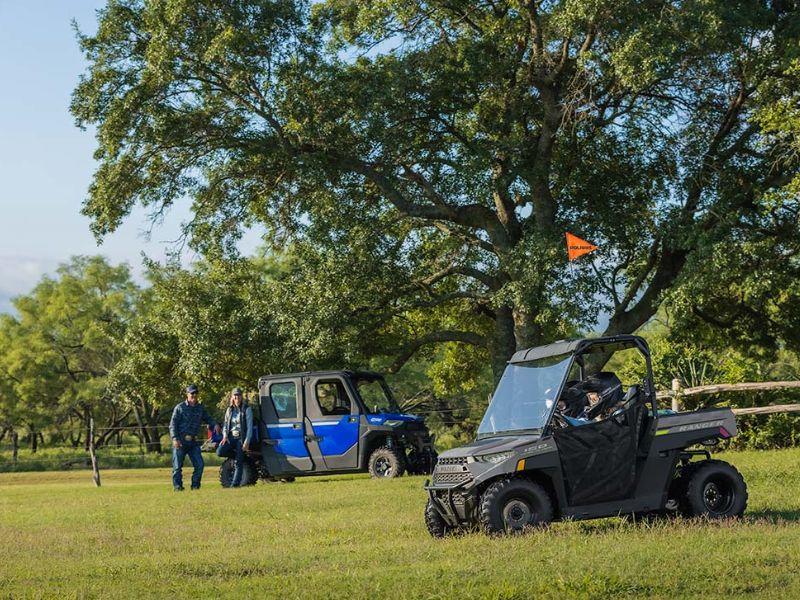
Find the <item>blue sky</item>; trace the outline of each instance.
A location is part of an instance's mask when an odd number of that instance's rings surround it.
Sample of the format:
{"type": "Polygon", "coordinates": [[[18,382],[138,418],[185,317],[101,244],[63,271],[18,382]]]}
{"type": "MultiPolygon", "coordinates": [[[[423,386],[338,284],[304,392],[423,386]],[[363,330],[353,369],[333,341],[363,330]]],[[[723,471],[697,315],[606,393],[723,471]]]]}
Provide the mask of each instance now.
{"type": "Polygon", "coordinates": [[[116,233],[109,235],[99,248],[89,230],[89,220],[79,213],[96,165],[92,157],[95,145],[93,132],[78,130],[68,109],[71,93],[86,66],[70,22],[75,18],[82,31],[92,33],[96,28],[95,11],[106,3],[93,0],[0,0],[0,312],[12,312],[10,298],[30,291],[43,275],[53,272],[58,264],[77,254],[103,254],[114,263],[128,262],[139,277],[142,251],[151,258],[162,260],[178,235],[180,225],[189,215],[188,200],[178,204],[148,241],[142,234],[150,227],[146,213],[141,210],[134,213],[116,233]]]}

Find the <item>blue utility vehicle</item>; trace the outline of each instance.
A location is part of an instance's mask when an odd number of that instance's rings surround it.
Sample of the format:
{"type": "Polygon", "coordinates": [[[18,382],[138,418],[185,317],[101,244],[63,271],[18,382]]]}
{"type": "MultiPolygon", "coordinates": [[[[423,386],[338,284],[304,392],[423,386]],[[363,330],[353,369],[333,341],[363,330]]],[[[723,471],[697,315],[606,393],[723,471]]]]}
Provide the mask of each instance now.
{"type": "MultiPolygon", "coordinates": [[[[402,412],[382,376],[378,373],[340,370],[297,373],[263,376],[259,381],[259,402],[253,408],[257,440],[247,452],[242,485],[254,484],[258,479],[271,480],[291,480],[297,476],[341,473],[368,472],[375,478],[400,477],[403,473],[416,474],[430,473],[437,460],[432,439],[422,417],[402,412]]],[[[220,468],[220,480],[223,486],[230,486],[234,468],[233,459],[228,459],[220,468]]]]}

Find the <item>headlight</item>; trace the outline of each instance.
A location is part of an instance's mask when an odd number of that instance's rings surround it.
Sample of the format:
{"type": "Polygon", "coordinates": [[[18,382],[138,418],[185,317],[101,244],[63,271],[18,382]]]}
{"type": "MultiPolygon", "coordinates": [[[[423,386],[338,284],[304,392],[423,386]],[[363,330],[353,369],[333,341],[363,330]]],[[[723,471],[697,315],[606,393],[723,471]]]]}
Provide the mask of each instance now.
{"type": "Polygon", "coordinates": [[[477,462],[486,462],[496,464],[500,463],[506,460],[512,456],[514,452],[508,451],[502,452],[484,455],[479,455],[474,457],[477,462]]]}
{"type": "Polygon", "coordinates": [[[385,420],[384,425],[392,427],[396,427],[404,424],[404,421],[400,420],[385,420]]]}

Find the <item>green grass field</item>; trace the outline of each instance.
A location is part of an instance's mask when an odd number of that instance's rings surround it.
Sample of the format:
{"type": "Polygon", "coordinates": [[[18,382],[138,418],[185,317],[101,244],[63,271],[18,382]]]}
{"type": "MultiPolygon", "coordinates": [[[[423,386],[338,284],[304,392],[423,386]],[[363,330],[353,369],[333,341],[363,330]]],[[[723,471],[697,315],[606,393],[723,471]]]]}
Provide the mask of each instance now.
{"type": "Polygon", "coordinates": [[[93,488],[89,471],[0,474],[0,597],[116,598],[217,597],[332,598],[609,598],[632,597],[667,598],[800,598],[800,450],[724,454],[742,471],[749,486],[750,503],[743,521],[722,523],[678,520],[648,524],[616,519],[554,524],[549,530],[512,538],[490,538],[478,533],[442,540],[430,539],[422,520],[425,497],[420,476],[375,482],[363,476],[306,478],[289,484],[262,483],[247,489],[221,489],[216,483],[216,467],[207,468],[203,490],[173,494],[167,469],[104,471],[102,488],[93,488]]]}

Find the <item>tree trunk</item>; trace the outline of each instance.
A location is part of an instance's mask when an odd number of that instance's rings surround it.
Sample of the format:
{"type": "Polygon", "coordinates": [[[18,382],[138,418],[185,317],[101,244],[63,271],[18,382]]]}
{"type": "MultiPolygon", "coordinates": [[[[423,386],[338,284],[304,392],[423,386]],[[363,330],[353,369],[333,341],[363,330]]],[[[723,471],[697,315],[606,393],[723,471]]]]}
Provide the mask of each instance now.
{"type": "Polygon", "coordinates": [[[149,448],[149,444],[150,440],[149,435],[138,406],[134,402],[133,407],[134,416],[139,430],[140,442],[144,444],[149,448]]]}
{"type": "Polygon", "coordinates": [[[498,382],[505,369],[507,362],[516,350],[516,346],[515,331],[513,313],[511,307],[507,306],[501,306],[496,309],[495,329],[490,349],[491,360],[491,364],[495,382],[498,382]]]}
{"type": "Polygon", "coordinates": [[[69,431],[69,441],[73,448],[76,448],[80,446],[82,441],[82,433],[78,430],[77,437],[73,431],[69,431]]]}
{"type": "Polygon", "coordinates": [[[145,444],[148,452],[160,453],[162,449],[158,429],[158,419],[160,415],[160,411],[156,408],[150,406],[143,398],[139,398],[139,405],[133,405],[134,413],[140,433],[141,437],[145,444]]]}
{"type": "Polygon", "coordinates": [[[150,440],[147,447],[149,452],[158,453],[162,452],[162,447],[160,439],[160,435],[157,424],[150,424],[148,427],[148,431],[150,438],[150,440]]]}
{"type": "Polygon", "coordinates": [[[102,447],[108,445],[111,439],[117,436],[119,445],[119,437],[121,430],[125,425],[129,415],[130,415],[131,409],[126,410],[121,416],[117,414],[117,411],[115,407],[110,425],[103,434],[95,436],[95,445],[98,447],[102,447]]]}
{"type": "Polygon", "coordinates": [[[516,346],[515,350],[520,350],[530,348],[539,345],[543,342],[541,327],[535,323],[535,316],[530,310],[519,308],[513,309],[514,330],[514,334],[516,346]]]}
{"type": "Polygon", "coordinates": [[[12,464],[16,465],[18,457],[18,452],[19,436],[16,431],[12,431],[11,437],[12,445],[12,464]]]}
{"type": "Polygon", "coordinates": [[[31,452],[36,454],[38,447],[38,436],[35,428],[33,425],[29,425],[29,430],[30,434],[29,436],[31,452]]]}

